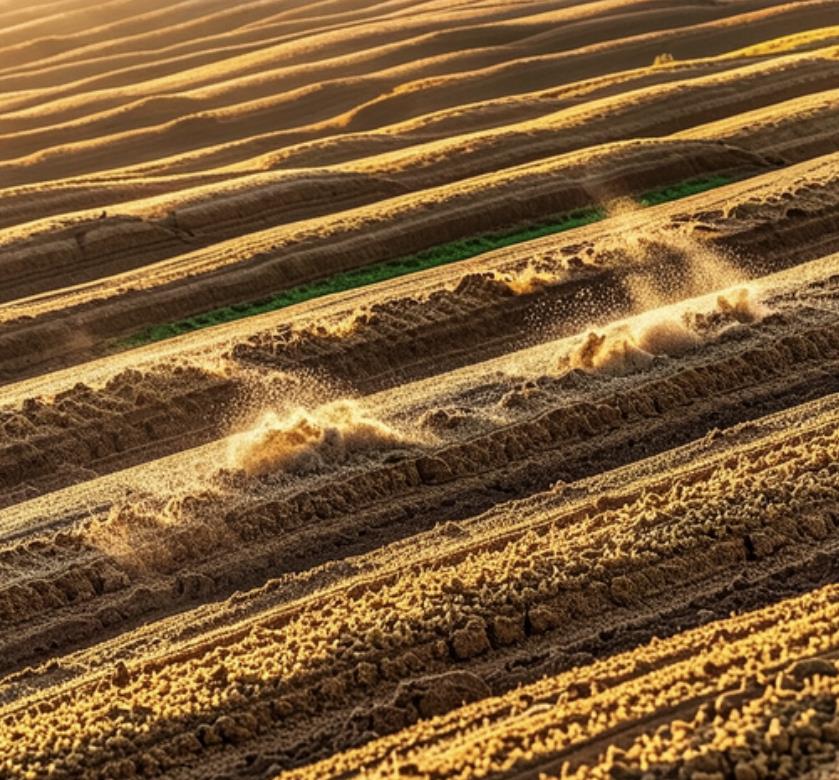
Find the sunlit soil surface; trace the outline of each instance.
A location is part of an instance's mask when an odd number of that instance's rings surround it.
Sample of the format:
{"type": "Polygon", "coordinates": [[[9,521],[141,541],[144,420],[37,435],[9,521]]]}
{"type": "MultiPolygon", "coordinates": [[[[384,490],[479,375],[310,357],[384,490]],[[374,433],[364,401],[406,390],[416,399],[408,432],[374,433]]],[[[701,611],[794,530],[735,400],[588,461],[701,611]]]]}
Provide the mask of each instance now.
{"type": "Polygon", "coordinates": [[[839,767],[839,1],[690,3],[636,0],[467,3],[263,0],[0,2],[0,778],[610,778],[614,780],[828,780],[839,767]]]}

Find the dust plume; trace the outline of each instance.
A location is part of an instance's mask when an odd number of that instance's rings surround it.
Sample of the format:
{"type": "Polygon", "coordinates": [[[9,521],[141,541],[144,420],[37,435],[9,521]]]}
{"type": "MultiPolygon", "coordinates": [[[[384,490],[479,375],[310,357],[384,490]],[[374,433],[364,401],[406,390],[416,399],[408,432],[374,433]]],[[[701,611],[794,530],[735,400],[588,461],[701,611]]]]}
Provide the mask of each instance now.
{"type": "Polygon", "coordinates": [[[216,491],[204,489],[195,491],[184,490],[177,495],[167,497],[159,493],[136,493],[114,504],[105,517],[93,521],[84,528],[84,538],[87,543],[130,571],[172,573],[178,571],[183,564],[233,542],[234,536],[217,512],[222,498],[216,491]]]}
{"type": "Polygon", "coordinates": [[[516,295],[524,295],[533,293],[555,284],[565,275],[562,273],[552,273],[544,270],[540,270],[532,265],[528,264],[522,271],[507,275],[503,280],[509,289],[516,295]]]}
{"type": "Polygon", "coordinates": [[[619,252],[626,256],[632,267],[625,282],[633,313],[639,313],[680,300],[706,294],[711,291],[727,288],[745,281],[742,271],[716,248],[677,228],[650,230],[650,225],[639,216],[644,208],[630,199],[623,198],[610,203],[608,211],[609,219],[616,225],[620,243],[619,252]]]}
{"type": "Polygon", "coordinates": [[[250,475],[260,475],[278,471],[297,473],[311,472],[330,464],[342,463],[350,454],[389,449],[410,443],[410,439],[386,424],[367,414],[355,401],[343,400],[323,405],[310,411],[300,407],[283,416],[273,411],[265,412],[252,428],[231,438],[228,453],[228,461],[231,468],[241,470],[250,475]]]}
{"type": "Polygon", "coordinates": [[[710,311],[689,313],[694,319],[696,327],[707,329],[719,324],[724,324],[733,320],[742,324],[746,324],[758,321],[772,312],[765,304],[758,299],[754,289],[750,286],[745,286],[720,293],[715,297],[715,304],[710,311]]]}
{"type": "Polygon", "coordinates": [[[700,338],[677,319],[666,318],[656,321],[650,321],[632,326],[623,325],[604,332],[589,332],[582,344],[571,354],[570,367],[616,375],[624,374],[643,369],[651,364],[655,356],[662,355],[673,357],[684,354],[699,343],[700,338]]]}
{"type": "Polygon", "coordinates": [[[610,201],[608,213],[621,242],[617,251],[629,262],[629,269],[624,278],[630,313],[637,315],[630,320],[591,331],[566,360],[569,367],[621,376],[648,367],[656,357],[677,357],[695,348],[710,337],[710,330],[734,322],[749,323],[768,313],[749,286],[726,289],[743,283],[743,273],[715,248],[678,229],[650,231],[647,222],[639,217],[643,207],[628,198],[610,201]],[[709,295],[709,291],[723,289],[719,294],[709,295]]]}
{"type": "Polygon", "coordinates": [[[770,311],[757,299],[753,289],[747,286],[733,289],[692,301],[653,310],[605,329],[590,331],[583,340],[561,363],[564,367],[614,375],[623,375],[648,368],[656,357],[678,357],[714,338],[725,328],[735,323],[746,324],[760,319],[770,311]]]}

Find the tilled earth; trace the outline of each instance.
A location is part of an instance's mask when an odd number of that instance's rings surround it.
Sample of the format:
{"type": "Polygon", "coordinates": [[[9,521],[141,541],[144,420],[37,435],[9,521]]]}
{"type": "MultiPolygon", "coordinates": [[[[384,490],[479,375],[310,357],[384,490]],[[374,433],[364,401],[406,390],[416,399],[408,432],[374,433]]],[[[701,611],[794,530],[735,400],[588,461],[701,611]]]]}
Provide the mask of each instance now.
{"type": "Polygon", "coordinates": [[[617,780],[825,780],[839,773],[839,30],[839,2],[506,2],[487,4],[251,1],[236,4],[53,0],[26,7],[0,3],[0,778],[611,778],[617,780]],[[597,221],[257,316],[244,316],[249,302],[341,273],[502,230],[511,233],[594,206],[597,221]],[[240,307],[237,320],[129,350],[125,340],[148,328],[224,307],[240,307]]]}

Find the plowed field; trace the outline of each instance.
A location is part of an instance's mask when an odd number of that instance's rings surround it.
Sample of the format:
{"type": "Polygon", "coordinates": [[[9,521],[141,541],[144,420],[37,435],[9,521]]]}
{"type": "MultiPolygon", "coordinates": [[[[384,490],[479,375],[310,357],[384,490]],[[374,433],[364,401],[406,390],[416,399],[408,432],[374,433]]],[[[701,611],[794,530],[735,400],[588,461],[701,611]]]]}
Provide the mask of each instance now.
{"type": "Polygon", "coordinates": [[[828,780],[839,772],[839,0],[514,0],[457,2],[390,0],[142,0],[0,0],[0,778],[415,778],[610,778],[614,780],[828,780]]]}

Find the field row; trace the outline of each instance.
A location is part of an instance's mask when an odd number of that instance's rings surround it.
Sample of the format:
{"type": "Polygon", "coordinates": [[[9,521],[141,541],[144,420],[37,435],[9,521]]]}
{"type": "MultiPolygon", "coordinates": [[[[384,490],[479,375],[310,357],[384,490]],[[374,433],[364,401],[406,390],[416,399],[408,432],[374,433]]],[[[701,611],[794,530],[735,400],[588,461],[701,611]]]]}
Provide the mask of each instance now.
{"type": "MultiPolygon", "coordinates": [[[[200,640],[192,649],[137,665],[118,664],[113,674],[15,703],[7,718],[11,741],[3,746],[7,772],[36,770],[54,762],[58,772],[101,770],[105,762],[118,775],[155,767],[158,771],[207,760],[203,751],[225,751],[225,744],[273,743],[277,759],[289,766],[490,694],[490,684],[510,685],[517,677],[505,666],[519,646],[532,651],[546,634],[555,664],[562,664],[560,647],[592,631],[608,630],[625,619],[637,624],[646,610],[661,611],[733,584],[743,597],[760,600],[760,587],[749,597],[749,581],[793,565],[811,573],[811,558],[828,555],[836,538],[837,414],[830,401],[808,424],[725,449],[705,462],[632,488],[569,505],[561,493],[530,503],[522,516],[511,506],[506,515],[521,518],[519,527],[454,542],[431,552],[430,558],[339,585],[218,637],[200,640]],[[444,675],[439,681],[397,686],[398,681],[423,675],[444,675]],[[355,710],[343,726],[336,709],[355,710]],[[472,669],[468,675],[446,676],[450,671],[472,669]],[[121,700],[131,701],[130,709],[120,707],[121,700]]],[[[497,755],[511,766],[523,754],[511,746],[518,732],[508,729],[499,747],[483,755],[497,755]]],[[[542,742],[541,752],[556,752],[563,745],[563,731],[552,728],[555,739],[542,742]]],[[[436,760],[465,761],[463,752],[427,753],[436,760]]],[[[670,687],[670,696],[685,698],[680,686],[670,687]]],[[[575,708],[557,710],[569,719],[575,708]]],[[[412,743],[400,735],[401,751],[412,743]]],[[[436,740],[447,732],[435,726],[436,740]]]]}

